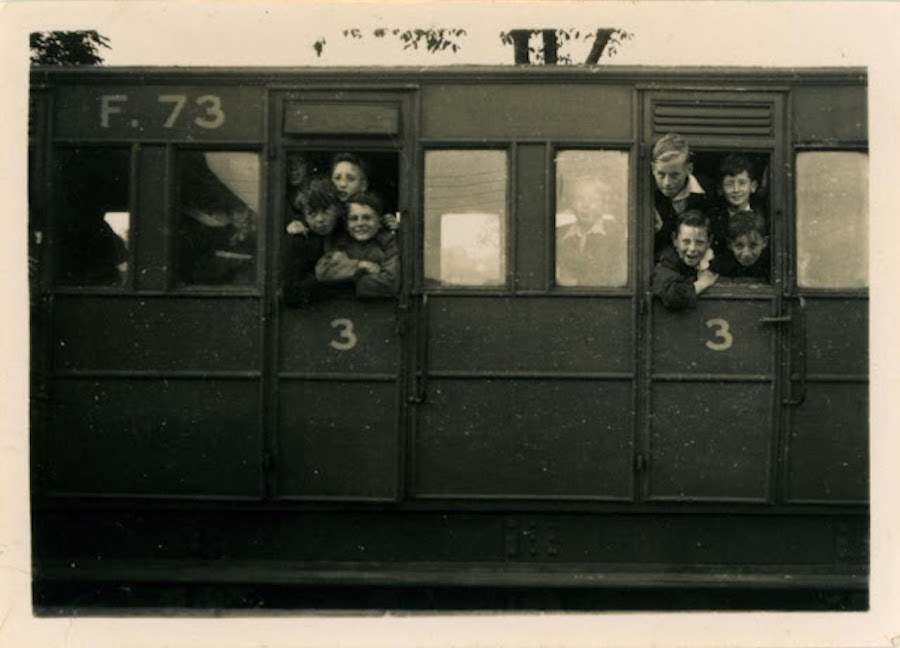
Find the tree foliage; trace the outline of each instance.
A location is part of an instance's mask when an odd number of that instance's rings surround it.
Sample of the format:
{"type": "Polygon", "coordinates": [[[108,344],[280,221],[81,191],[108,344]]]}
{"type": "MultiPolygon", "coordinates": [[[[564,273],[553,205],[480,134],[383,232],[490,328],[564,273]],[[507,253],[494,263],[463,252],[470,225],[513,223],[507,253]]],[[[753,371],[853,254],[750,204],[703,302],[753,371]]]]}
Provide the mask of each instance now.
{"type": "Polygon", "coordinates": [[[102,63],[103,59],[100,53],[100,48],[110,49],[109,40],[98,32],[93,30],[75,31],[31,32],[29,40],[31,52],[30,60],[32,65],[96,65],[102,63]]]}
{"type": "Polygon", "coordinates": [[[576,63],[571,54],[562,50],[568,45],[593,40],[591,50],[583,63],[595,65],[604,54],[609,58],[615,55],[624,42],[633,38],[633,34],[619,28],[607,28],[587,29],[573,28],[553,29],[512,30],[500,33],[501,42],[505,45],[512,45],[515,49],[515,63],[572,64],[576,63]],[[536,36],[541,36],[542,43],[536,43],[536,36]]]}
{"type": "MultiPolygon", "coordinates": [[[[593,38],[592,49],[583,63],[594,64],[604,55],[608,58],[615,55],[622,44],[633,37],[631,33],[619,28],[600,28],[594,29],[567,28],[563,29],[536,29],[528,30],[516,29],[500,33],[501,44],[514,46],[515,63],[576,64],[570,53],[563,51],[566,46],[578,42],[587,42],[593,38]],[[541,36],[541,45],[536,37],[541,36]]],[[[401,41],[403,50],[417,50],[421,47],[433,54],[449,51],[454,54],[461,50],[468,35],[464,28],[417,28],[411,29],[389,28],[377,28],[371,31],[371,36],[380,39],[393,37],[401,41]]],[[[358,28],[348,28],[341,31],[342,37],[354,40],[362,40],[369,34],[358,28]]],[[[318,58],[322,56],[327,41],[323,36],[312,44],[318,58]]]]}

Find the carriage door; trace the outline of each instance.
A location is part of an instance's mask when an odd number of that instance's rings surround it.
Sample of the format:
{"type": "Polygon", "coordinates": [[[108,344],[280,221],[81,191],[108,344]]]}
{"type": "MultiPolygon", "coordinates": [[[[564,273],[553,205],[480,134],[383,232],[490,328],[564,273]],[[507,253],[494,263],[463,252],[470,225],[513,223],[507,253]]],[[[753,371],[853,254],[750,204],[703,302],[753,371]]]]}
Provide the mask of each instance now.
{"type": "MultiPolygon", "coordinates": [[[[290,255],[311,254],[286,232],[286,224],[301,217],[303,198],[297,198],[313,178],[330,178],[334,156],[351,153],[364,163],[368,190],[382,198],[385,212],[403,212],[407,204],[409,161],[406,152],[410,134],[409,97],[403,93],[347,91],[299,91],[274,95],[272,124],[277,164],[272,164],[273,213],[282,217],[273,234],[279,253],[270,291],[273,305],[270,338],[273,355],[271,410],[276,412],[269,443],[270,489],[280,499],[392,501],[398,496],[403,406],[401,394],[403,355],[401,340],[404,327],[402,297],[359,295],[353,280],[310,295],[309,300],[288,294],[285,274],[293,271],[290,255]]],[[[397,235],[402,263],[404,221],[397,235]]]]}
{"type": "Polygon", "coordinates": [[[633,441],[635,389],[634,335],[635,289],[631,259],[633,151],[632,87],[596,84],[565,85],[483,83],[424,88],[422,100],[422,173],[421,264],[417,275],[418,343],[414,394],[416,427],[411,447],[411,495],[425,499],[515,498],[629,500],[633,495],[633,441]]]}
{"type": "MultiPolygon", "coordinates": [[[[769,230],[770,278],[721,278],[699,297],[696,308],[672,313],[648,292],[648,350],[647,369],[649,414],[641,447],[648,459],[643,485],[645,498],[654,501],[771,501],[775,492],[779,400],[780,332],[791,323],[781,305],[779,261],[783,252],[784,159],[783,96],[769,93],[673,91],[649,92],[645,97],[643,178],[651,185],[643,192],[645,223],[653,222],[653,180],[650,174],[650,152],[656,139],[672,131],[687,138],[693,151],[694,173],[712,200],[717,199],[718,166],[728,153],[742,153],[752,163],[757,189],[750,206],[763,210],[769,230]]],[[[654,242],[644,239],[649,260],[654,242]]]]}

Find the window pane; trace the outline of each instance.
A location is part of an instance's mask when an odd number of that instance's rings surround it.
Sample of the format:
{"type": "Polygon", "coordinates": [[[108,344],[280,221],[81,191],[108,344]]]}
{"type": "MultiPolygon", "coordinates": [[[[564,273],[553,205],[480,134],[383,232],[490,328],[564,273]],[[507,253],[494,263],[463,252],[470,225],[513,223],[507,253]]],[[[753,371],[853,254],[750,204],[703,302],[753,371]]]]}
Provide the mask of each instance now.
{"type": "Polygon", "coordinates": [[[200,285],[252,285],[256,282],[259,196],[259,157],[256,153],[184,151],[178,153],[179,195],[179,213],[180,217],[178,278],[181,283],[200,285]]]}
{"type": "Polygon", "coordinates": [[[625,286],[628,278],[628,153],[620,151],[597,151],[573,150],[560,152],[556,158],[556,283],[560,286],[625,286]]]}
{"type": "Polygon", "coordinates": [[[130,154],[127,149],[77,148],[56,151],[56,185],[59,198],[56,211],[58,262],[57,276],[59,283],[69,285],[116,285],[124,283],[127,273],[129,224],[130,154]]]}
{"type": "Polygon", "coordinates": [[[428,151],[425,158],[425,279],[442,285],[463,286],[496,286],[505,284],[506,262],[505,254],[506,238],[507,163],[504,151],[428,151]]]}
{"type": "Polygon", "coordinates": [[[801,152],[797,156],[797,228],[798,282],[800,286],[814,288],[860,288],[868,286],[868,157],[864,152],[801,152]]]}

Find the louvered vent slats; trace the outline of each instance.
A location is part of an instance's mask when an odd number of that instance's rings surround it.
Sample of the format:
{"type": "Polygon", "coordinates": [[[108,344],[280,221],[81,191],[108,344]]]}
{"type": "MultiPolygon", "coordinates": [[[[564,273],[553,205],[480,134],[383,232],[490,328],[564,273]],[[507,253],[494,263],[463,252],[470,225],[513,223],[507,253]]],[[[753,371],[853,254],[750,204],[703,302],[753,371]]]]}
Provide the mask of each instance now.
{"type": "Polygon", "coordinates": [[[659,135],[669,132],[676,132],[687,135],[752,136],[767,136],[773,134],[772,109],[770,104],[723,103],[699,105],[689,102],[660,102],[654,104],[653,115],[654,134],[659,135]]]}

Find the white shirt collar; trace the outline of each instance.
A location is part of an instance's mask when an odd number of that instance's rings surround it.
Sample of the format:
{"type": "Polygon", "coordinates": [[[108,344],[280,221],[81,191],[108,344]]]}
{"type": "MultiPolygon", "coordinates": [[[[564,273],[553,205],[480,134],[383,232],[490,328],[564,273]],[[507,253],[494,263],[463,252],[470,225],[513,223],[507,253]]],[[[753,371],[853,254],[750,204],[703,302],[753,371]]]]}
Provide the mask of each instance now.
{"type": "Polygon", "coordinates": [[[690,174],[687,182],[684,187],[672,200],[673,202],[687,199],[690,194],[706,194],[702,186],[693,174],[690,174]]]}

